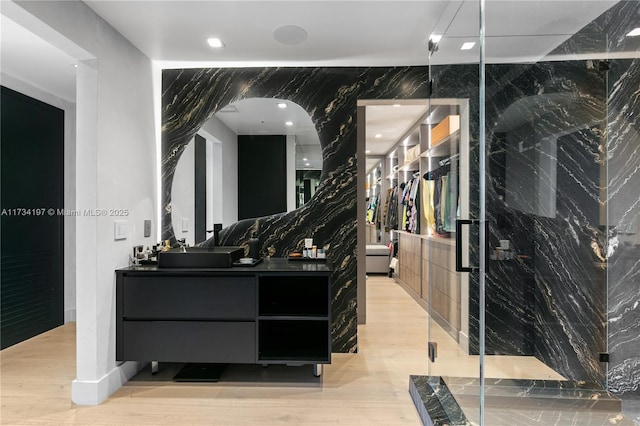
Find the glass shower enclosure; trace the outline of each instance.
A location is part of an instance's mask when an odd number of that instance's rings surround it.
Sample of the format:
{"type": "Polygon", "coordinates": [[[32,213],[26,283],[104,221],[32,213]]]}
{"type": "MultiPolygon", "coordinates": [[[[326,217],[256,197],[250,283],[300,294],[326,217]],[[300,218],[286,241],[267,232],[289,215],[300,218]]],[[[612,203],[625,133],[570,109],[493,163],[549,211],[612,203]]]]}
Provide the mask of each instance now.
{"type": "Polygon", "coordinates": [[[431,38],[429,60],[432,98],[468,99],[468,181],[461,178],[461,187],[468,183],[469,209],[457,214],[458,226],[452,232],[458,254],[457,271],[443,279],[433,267],[429,272],[429,374],[422,408],[434,423],[503,425],[554,424],[634,424],[621,416],[621,399],[639,397],[640,385],[640,127],[640,3],[636,1],[479,1],[450,2],[431,38]],[[450,293],[460,293],[459,322],[467,327],[451,333],[435,305],[444,285],[450,293]]]}

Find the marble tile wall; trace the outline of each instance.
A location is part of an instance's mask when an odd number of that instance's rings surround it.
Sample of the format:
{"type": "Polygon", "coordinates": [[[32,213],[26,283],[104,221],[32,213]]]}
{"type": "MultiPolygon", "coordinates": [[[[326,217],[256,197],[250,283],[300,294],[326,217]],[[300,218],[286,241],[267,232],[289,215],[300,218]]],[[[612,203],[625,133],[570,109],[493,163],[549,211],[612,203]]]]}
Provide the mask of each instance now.
{"type": "Polygon", "coordinates": [[[608,282],[607,305],[608,349],[610,360],[607,373],[608,386],[614,393],[640,395],[640,92],[640,60],[612,60],[609,73],[608,124],[607,152],[608,162],[608,196],[607,200],[609,225],[607,267],[608,282]]]}
{"type": "Polygon", "coordinates": [[[598,353],[606,350],[605,309],[606,281],[602,271],[606,218],[600,216],[601,196],[600,188],[607,185],[601,178],[601,170],[605,165],[603,130],[605,126],[605,73],[586,67],[583,61],[551,63],[539,63],[531,66],[499,65],[489,67],[491,94],[487,104],[488,140],[490,158],[488,196],[490,224],[490,247],[496,247],[501,239],[509,240],[516,257],[513,261],[490,261],[487,288],[487,345],[489,353],[534,355],[569,379],[595,381],[604,385],[604,365],[598,361],[598,353]]]}
{"type": "Polygon", "coordinates": [[[187,143],[195,133],[215,112],[229,104],[242,99],[257,97],[286,99],[298,104],[310,114],[319,136],[323,154],[323,169],[320,185],[309,203],[290,213],[240,221],[224,229],[220,236],[222,244],[239,245],[247,241],[252,232],[257,232],[261,245],[261,255],[284,256],[291,250],[301,248],[305,237],[312,236],[319,245],[328,245],[328,260],[336,267],[332,278],[333,352],[357,352],[356,231],[356,161],[356,101],[363,99],[426,98],[428,70],[424,67],[394,67],[389,68],[293,68],[189,69],[164,70],[162,80],[162,173],[163,239],[175,238],[171,224],[171,185],[176,164],[187,143]]]}
{"type": "MultiPolygon", "coordinates": [[[[612,258],[605,257],[612,241],[607,231],[611,223],[620,229],[637,229],[640,205],[636,182],[640,154],[635,124],[638,116],[638,62],[611,61],[609,72],[597,62],[573,61],[569,62],[543,62],[532,65],[488,65],[487,70],[487,138],[488,148],[487,195],[490,247],[497,247],[499,239],[509,239],[516,254],[521,256],[509,261],[488,261],[486,347],[489,354],[535,355],[567,378],[594,381],[617,391],[638,391],[638,267],[637,239],[627,234],[627,244],[618,244],[612,258]],[[598,354],[608,350],[612,356],[609,366],[598,361],[598,354]]],[[[476,65],[436,67],[435,97],[458,97],[462,87],[470,87],[477,78],[476,65]]],[[[476,354],[478,349],[478,276],[473,274],[470,278],[470,347],[476,354]]],[[[477,217],[477,158],[477,145],[472,141],[471,217],[477,217]]],[[[477,135],[477,122],[472,111],[471,136],[477,135]]],[[[478,101],[473,92],[470,105],[478,101]]]]}
{"type": "Polygon", "coordinates": [[[520,347],[527,354],[531,349],[531,332],[535,355],[569,379],[594,381],[619,394],[640,392],[640,313],[640,223],[640,157],[638,132],[640,72],[640,42],[625,35],[632,28],[637,27],[640,6],[639,2],[620,2],[556,50],[553,54],[593,53],[605,51],[636,59],[541,62],[532,66],[494,65],[488,67],[487,139],[489,144],[488,199],[492,245],[502,238],[511,238],[516,250],[528,258],[490,268],[487,286],[488,299],[520,300],[519,312],[507,313],[488,305],[488,347],[498,351],[520,347]],[[533,308],[527,306],[532,296],[516,289],[522,282],[533,282],[533,308]],[[510,332],[499,326],[500,317],[519,318],[510,332]],[[598,362],[598,352],[609,352],[609,364],[598,362]]]}
{"type": "MultiPolygon", "coordinates": [[[[640,397],[640,91],[640,37],[627,37],[628,30],[638,27],[640,14],[640,1],[621,1],[579,33],[569,46],[571,50],[581,49],[581,43],[597,43],[606,45],[606,51],[615,54],[626,53],[625,57],[633,59],[616,59],[601,63],[607,70],[607,118],[606,137],[607,171],[606,209],[608,226],[607,263],[607,325],[608,351],[610,355],[607,371],[607,387],[614,393],[628,397],[640,397]]],[[[594,65],[601,66],[597,61],[594,65]]]]}

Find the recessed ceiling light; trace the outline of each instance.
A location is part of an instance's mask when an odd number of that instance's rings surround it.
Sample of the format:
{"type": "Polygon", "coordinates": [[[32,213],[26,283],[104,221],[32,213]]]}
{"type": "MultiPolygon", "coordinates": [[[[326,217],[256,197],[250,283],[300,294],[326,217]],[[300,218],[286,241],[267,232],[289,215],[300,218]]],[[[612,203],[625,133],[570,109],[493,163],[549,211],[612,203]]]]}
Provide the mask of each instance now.
{"type": "Polygon", "coordinates": [[[207,42],[211,47],[216,48],[220,48],[224,47],[224,44],[220,38],[214,37],[212,37],[207,39],[207,42]]]}
{"type": "Polygon", "coordinates": [[[468,50],[472,49],[475,45],[475,42],[466,42],[461,46],[460,50],[468,50]]]}
{"type": "Polygon", "coordinates": [[[378,133],[377,135],[376,133],[374,137],[377,138],[382,138],[382,134],[378,133]]]}
{"type": "Polygon", "coordinates": [[[285,124],[287,126],[293,126],[293,122],[291,121],[286,121],[285,124]]]}
{"type": "Polygon", "coordinates": [[[393,104],[393,107],[399,107],[402,105],[398,104],[393,104]]]}
{"type": "Polygon", "coordinates": [[[367,150],[366,149],[365,154],[370,154],[371,152],[371,150],[367,150]]]}
{"type": "Polygon", "coordinates": [[[627,34],[627,36],[631,37],[640,36],[640,27],[634,29],[627,34]]]}
{"type": "Polygon", "coordinates": [[[310,166],[310,163],[305,163],[305,166],[310,166]]]}
{"type": "Polygon", "coordinates": [[[306,162],[307,161],[309,160],[306,158],[301,159],[306,162]]]}
{"type": "Polygon", "coordinates": [[[287,104],[285,103],[279,103],[277,104],[278,108],[284,109],[287,108],[287,104]]]}

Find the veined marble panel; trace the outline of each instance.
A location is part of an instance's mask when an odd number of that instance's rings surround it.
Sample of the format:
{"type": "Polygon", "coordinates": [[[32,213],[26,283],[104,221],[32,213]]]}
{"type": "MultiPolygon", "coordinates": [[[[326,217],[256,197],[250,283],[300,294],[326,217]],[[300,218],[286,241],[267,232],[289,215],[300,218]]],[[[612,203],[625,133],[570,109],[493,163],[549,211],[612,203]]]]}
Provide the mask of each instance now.
{"type": "MultiPolygon", "coordinates": [[[[494,64],[486,67],[486,120],[489,168],[486,172],[489,237],[489,247],[497,247],[499,239],[509,239],[518,259],[507,262],[489,261],[486,291],[486,346],[489,353],[529,353],[535,343],[535,354],[567,378],[593,380],[618,393],[640,393],[640,162],[639,121],[640,54],[636,38],[624,37],[637,24],[640,2],[623,0],[551,54],[601,53],[600,59],[528,64],[494,64]],[[607,52],[617,52],[636,59],[606,61],[607,52]],[[610,353],[608,368],[597,360],[598,352],[610,353]]],[[[471,217],[478,217],[478,188],[477,109],[478,66],[473,65],[435,66],[435,97],[470,97],[471,172],[471,217]]],[[[479,276],[470,275],[470,351],[477,354],[479,276]]]]}
{"type": "Polygon", "coordinates": [[[609,74],[608,123],[607,153],[608,163],[608,212],[609,234],[607,260],[608,283],[607,318],[610,360],[607,375],[609,387],[615,393],[640,395],[640,90],[640,59],[611,61],[609,74]]]}
{"type": "Polygon", "coordinates": [[[576,53],[600,53],[601,59],[584,63],[607,71],[607,94],[606,141],[607,175],[606,196],[607,234],[606,254],[607,262],[607,331],[609,360],[607,372],[608,388],[618,394],[640,394],[640,189],[640,138],[639,134],[640,106],[638,88],[640,84],[640,40],[636,37],[626,37],[627,32],[638,26],[640,3],[636,1],[621,1],[554,52],[559,54],[576,53]],[[626,57],[631,59],[604,60],[611,54],[615,57],[626,57]]]}
{"type": "Polygon", "coordinates": [[[244,245],[251,234],[256,232],[261,243],[261,254],[282,257],[293,250],[302,248],[304,238],[312,236],[318,244],[327,248],[328,261],[336,268],[332,278],[333,352],[357,352],[356,217],[357,190],[356,111],[357,99],[425,98],[428,93],[428,73],[426,67],[405,67],[401,68],[263,68],[183,69],[163,71],[162,116],[162,173],[163,239],[175,238],[171,223],[171,186],[177,161],[188,142],[203,124],[220,109],[238,100],[257,97],[286,99],[296,103],[308,112],[318,132],[323,154],[323,167],[320,185],[309,203],[290,213],[240,221],[224,229],[220,235],[221,243],[229,245],[244,245]]]}
{"type": "Polygon", "coordinates": [[[598,362],[598,353],[605,351],[605,276],[602,272],[603,255],[606,242],[601,212],[604,162],[605,94],[605,75],[602,71],[585,67],[583,63],[577,61],[528,65],[494,65],[489,70],[493,89],[488,110],[488,135],[490,158],[488,199],[490,223],[490,248],[496,247],[499,240],[509,240],[514,261],[489,261],[487,286],[488,309],[487,314],[487,337],[489,353],[534,354],[555,370],[569,379],[594,381],[604,385],[604,365],[598,362]]]}

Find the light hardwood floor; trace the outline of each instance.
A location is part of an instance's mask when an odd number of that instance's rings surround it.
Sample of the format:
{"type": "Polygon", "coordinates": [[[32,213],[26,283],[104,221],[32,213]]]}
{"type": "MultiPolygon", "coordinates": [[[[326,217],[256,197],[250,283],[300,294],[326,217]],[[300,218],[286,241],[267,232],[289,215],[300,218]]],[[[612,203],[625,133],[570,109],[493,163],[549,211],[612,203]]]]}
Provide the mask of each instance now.
{"type": "MultiPolygon", "coordinates": [[[[75,325],[68,324],[0,352],[1,360],[0,420],[3,425],[312,425],[334,424],[355,425],[421,425],[420,419],[408,393],[408,379],[410,374],[427,375],[430,367],[427,358],[427,314],[405,291],[392,280],[382,276],[370,276],[367,282],[367,324],[359,326],[359,354],[332,354],[332,365],[327,365],[321,378],[314,378],[310,366],[297,367],[277,366],[230,366],[219,383],[177,383],[170,381],[176,366],[162,364],[159,375],[151,377],[148,367],[99,406],[86,407],[73,404],[70,399],[71,382],[75,377],[75,325]]],[[[430,368],[434,375],[478,376],[478,358],[465,355],[441,329],[434,327],[432,336],[439,344],[439,358],[430,368]]],[[[487,375],[493,377],[536,378],[560,378],[554,372],[533,358],[513,357],[491,357],[487,362],[487,375]]]]}

